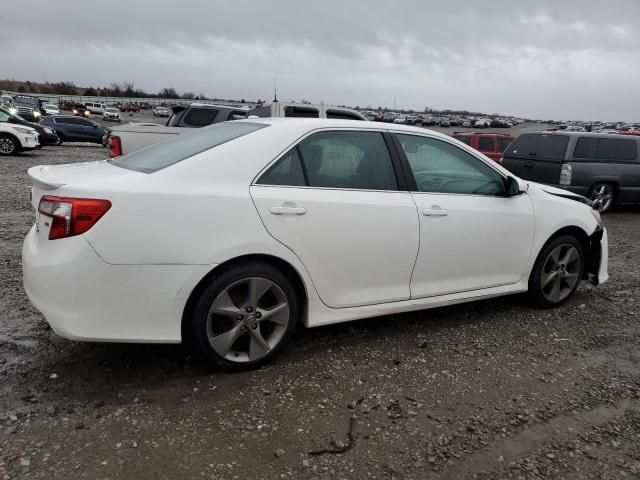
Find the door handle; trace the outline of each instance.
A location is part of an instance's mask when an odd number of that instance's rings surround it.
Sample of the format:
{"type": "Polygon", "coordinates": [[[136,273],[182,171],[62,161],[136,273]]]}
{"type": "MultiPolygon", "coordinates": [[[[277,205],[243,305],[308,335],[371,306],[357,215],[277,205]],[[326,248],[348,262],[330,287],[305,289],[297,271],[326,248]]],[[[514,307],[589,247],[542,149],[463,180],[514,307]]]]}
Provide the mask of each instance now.
{"type": "Polygon", "coordinates": [[[306,210],[304,207],[284,206],[275,206],[270,208],[270,213],[276,215],[284,215],[288,214],[293,215],[302,215],[306,214],[306,210]]]}
{"type": "Polygon", "coordinates": [[[446,216],[448,215],[448,211],[443,209],[439,207],[431,207],[433,208],[422,209],[422,214],[426,216],[446,216]]]}

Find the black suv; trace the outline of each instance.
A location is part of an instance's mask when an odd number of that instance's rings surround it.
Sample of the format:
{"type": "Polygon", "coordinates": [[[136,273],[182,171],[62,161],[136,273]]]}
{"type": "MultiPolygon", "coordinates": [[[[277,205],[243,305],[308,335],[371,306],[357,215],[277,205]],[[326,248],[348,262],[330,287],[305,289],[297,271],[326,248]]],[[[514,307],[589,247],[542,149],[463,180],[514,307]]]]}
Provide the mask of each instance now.
{"type": "Polygon", "coordinates": [[[610,211],[616,204],[640,204],[640,163],[639,152],[640,137],[625,136],[612,134],[569,132],[523,133],[513,141],[503,155],[502,165],[521,178],[566,189],[578,194],[589,197],[593,202],[593,206],[603,212],[610,211]]]}

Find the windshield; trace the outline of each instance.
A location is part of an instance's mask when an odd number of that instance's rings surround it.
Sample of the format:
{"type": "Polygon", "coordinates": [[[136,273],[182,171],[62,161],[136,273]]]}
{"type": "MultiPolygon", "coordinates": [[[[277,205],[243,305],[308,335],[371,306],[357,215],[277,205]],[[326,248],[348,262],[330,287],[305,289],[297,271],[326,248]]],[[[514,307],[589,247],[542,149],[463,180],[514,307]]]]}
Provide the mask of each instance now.
{"type": "Polygon", "coordinates": [[[113,113],[117,113],[118,111],[117,109],[113,108],[108,108],[107,107],[106,112],[113,113]]]}
{"type": "Polygon", "coordinates": [[[223,122],[194,130],[188,133],[177,135],[172,138],[114,159],[110,161],[113,165],[123,168],[138,171],[144,173],[152,173],[222,144],[268,126],[264,124],[237,122],[223,122]]]}
{"type": "Polygon", "coordinates": [[[16,102],[20,102],[18,103],[33,105],[37,106],[38,105],[38,101],[35,97],[30,97],[16,96],[14,100],[16,102]]]}

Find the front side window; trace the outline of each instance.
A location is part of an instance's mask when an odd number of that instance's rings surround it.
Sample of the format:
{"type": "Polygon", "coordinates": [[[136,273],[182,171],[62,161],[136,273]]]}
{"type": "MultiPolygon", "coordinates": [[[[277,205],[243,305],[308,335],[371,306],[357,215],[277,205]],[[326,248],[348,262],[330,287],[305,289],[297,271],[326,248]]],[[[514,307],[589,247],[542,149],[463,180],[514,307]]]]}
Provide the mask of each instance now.
{"type": "Polygon", "coordinates": [[[398,186],[390,155],[382,133],[376,132],[346,131],[317,132],[300,143],[300,151],[310,187],[382,190],[397,190],[398,186]]]}
{"type": "Polygon", "coordinates": [[[7,113],[2,111],[0,111],[0,122],[8,122],[11,116],[7,113]]]}
{"type": "Polygon", "coordinates": [[[419,136],[409,135],[397,135],[415,178],[418,192],[489,195],[497,196],[505,194],[504,178],[496,171],[474,156],[458,147],[442,140],[419,136]]]}

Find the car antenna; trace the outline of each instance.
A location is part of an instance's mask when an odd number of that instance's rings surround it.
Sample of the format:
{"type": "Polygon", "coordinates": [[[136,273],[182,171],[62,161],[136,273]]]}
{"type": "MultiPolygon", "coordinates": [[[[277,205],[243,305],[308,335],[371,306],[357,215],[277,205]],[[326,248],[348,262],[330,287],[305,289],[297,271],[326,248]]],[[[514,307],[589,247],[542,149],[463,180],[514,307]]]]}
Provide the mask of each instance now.
{"type": "Polygon", "coordinates": [[[274,77],[274,97],[273,102],[278,102],[277,97],[277,88],[276,77],[274,77]]]}

